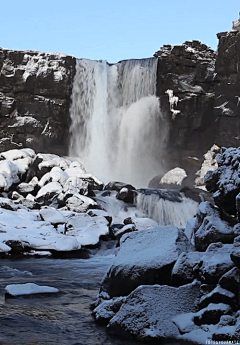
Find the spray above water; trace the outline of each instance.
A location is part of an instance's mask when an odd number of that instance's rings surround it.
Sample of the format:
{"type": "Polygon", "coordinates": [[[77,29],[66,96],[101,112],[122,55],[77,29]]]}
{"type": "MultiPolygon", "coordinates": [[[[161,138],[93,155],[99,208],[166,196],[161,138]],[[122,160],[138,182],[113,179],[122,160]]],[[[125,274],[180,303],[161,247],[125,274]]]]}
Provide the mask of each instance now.
{"type": "Polygon", "coordinates": [[[159,175],[161,170],[160,162],[162,133],[161,122],[162,122],[159,105],[159,101],[156,96],[156,81],[157,61],[156,57],[147,59],[123,61],[110,66],[106,61],[95,61],[83,59],[77,60],[72,96],[72,103],[70,111],[72,124],[70,129],[71,137],[69,154],[80,157],[87,170],[95,175],[106,183],[112,180],[117,180],[130,183],[137,187],[145,187],[155,175],[159,175]]]}

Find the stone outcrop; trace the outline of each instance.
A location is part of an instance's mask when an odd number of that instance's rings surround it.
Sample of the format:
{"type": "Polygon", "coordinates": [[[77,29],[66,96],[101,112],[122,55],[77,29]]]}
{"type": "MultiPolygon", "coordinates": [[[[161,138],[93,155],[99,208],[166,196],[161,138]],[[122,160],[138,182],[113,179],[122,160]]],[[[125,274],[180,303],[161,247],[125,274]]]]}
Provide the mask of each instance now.
{"type": "Polygon", "coordinates": [[[0,130],[0,150],[3,151],[9,149],[27,147],[33,148],[35,151],[48,152],[51,146],[51,152],[61,154],[67,154],[68,148],[69,110],[73,78],[75,73],[75,58],[64,54],[46,53],[42,53],[34,51],[17,51],[0,48],[0,115],[1,119],[0,130]]]}
{"type": "MultiPolygon", "coordinates": [[[[167,160],[161,164],[166,171],[177,166],[185,170],[190,181],[197,177],[192,174],[200,169],[203,154],[208,151],[214,143],[220,146],[239,146],[240,134],[240,97],[239,90],[240,36],[239,20],[234,22],[232,31],[218,33],[219,43],[217,52],[198,41],[188,41],[180,45],[171,46],[165,45],[153,55],[158,58],[157,83],[157,95],[160,100],[161,111],[169,134],[164,142],[167,160]]],[[[65,54],[43,53],[32,51],[17,51],[0,48],[0,151],[16,148],[31,147],[37,152],[47,152],[51,146],[51,152],[62,155],[67,154],[69,143],[70,118],[69,112],[76,59],[65,54]]]]}
{"type": "Polygon", "coordinates": [[[212,146],[215,135],[214,130],[214,116],[213,112],[214,98],[214,78],[216,53],[212,49],[198,41],[184,42],[184,44],[175,46],[165,45],[153,55],[158,57],[157,88],[157,95],[160,99],[161,112],[168,123],[169,131],[169,136],[167,140],[166,147],[171,158],[169,169],[176,166],[184,168],[189,176],[191,169],[201,163],[192,157],[201,159],[203,154],[212,146]]]}
{"type": "Polygon", "coordinates": [[[216,141],[216,145],[229,147],[230,146],[239,146],[240,142],[240,93],[239,89],[240,75],[239,69],[240,61],[240,31],[232,30],[233,31],[223,32],[217,35],[219,39],[218,54],[216,62],[216,68],[214,80],[216,85],[215,88],[214,115],[216,118],[217,134],[216,141]]]}

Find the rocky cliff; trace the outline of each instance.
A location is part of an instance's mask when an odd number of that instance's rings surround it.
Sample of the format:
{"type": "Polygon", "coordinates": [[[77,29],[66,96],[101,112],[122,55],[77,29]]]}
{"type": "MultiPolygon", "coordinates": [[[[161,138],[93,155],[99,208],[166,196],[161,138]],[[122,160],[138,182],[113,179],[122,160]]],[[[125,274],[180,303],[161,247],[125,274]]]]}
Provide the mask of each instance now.
{"type": "Polygon", "coordinates": [[[37,151],[67,154],[68,146],[69,111],[72,83],[75,70],[75,58],[64,54],[44,53],[32,51],[20,51],[0,49],[0,115],[1,119],[0,126],[0,150],[3,151],[7,149],[29,147],[37,151]]]}
{"type": "Polygon", "coordinates": [[[218,54],[216,62],[215,88],[214,111],[214,115],[216,119],[217,131],[216,143],[220,146],[225,146],[227,147],[232,146],[236,147],[240,145],[240,31],[236,30],[231,30],[233,31],[219,33],[218,36],[219,39],[218,54]]]}
{"type": "Polygon", "coordinates": [[[201,161],[203,153],[207,151],[212,144],[229,147],[231,146],[238,147],[240,142],[240,73],[239,69],[240,63],[240,41],[239,20],[233,23],[233,30],[217,34],[219,41],[217,53],[199,41],[184,42],[184,44],[175,46],[166,45],[154,54],[158,59],[157,94],[160,99],[161,109],[169,128],[169,135],[166,142],[166,151],[170,159],[169,168],[176,166],[184,167],[188,172],[198,166],[201,161]]]}
{"type": "Polygon", "coordinates": [[[160,99],[160,104],[162,113],[168,125],[169,130],[169,134],[166,145],[168,156],[170,158],[169,167],[179,166],[183,167],[187,170],[191,169],[194,163],[198,164],[197,158],[201,158],[203,153],[207,151],[214,141],[215,133],[215,116],[213,111],[215,96],[214,92],[215,86],[214,80],[216,53],[206,45],[198,41],[191,41],[183,44],[174,46],[166,45],[154,54],[158,59],[157,86],[157,95],[160,99]]]}

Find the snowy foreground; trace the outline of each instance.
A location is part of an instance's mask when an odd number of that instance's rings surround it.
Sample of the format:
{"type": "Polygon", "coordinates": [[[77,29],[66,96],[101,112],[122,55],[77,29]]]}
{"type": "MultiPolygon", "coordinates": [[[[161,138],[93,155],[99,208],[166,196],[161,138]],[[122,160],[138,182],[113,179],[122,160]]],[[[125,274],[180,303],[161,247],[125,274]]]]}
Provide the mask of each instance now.
{"type": "MultiPolygon", "coordinates": [[[[12,254],[25,253],[36,251],[49,251],[55,255],[70,252],[80,255],[82,249],[98,247],[102,238],[118,241],[123,233],[157,226],[157,222],[150,218],[134,206],[134,191],[138,200],[134,186],[114,183],[104,187],[103,183],[96,177],[86,172],[81,163],[77,160],[49,154],[36,154],[32,149],[20,149],[0,153],[0,188],[1,192],[0,201],[0,254],[8,253],[12,254]]],[[[186,209],[185,223],[189,212],[194,215],[198,203],[185,198],[176,204],[180,205],[179,213],[186,209]],[[190,207],[185,207],[187,202],[190,207]]],[[[146,207],[142,195],[139,209],[146,207]]],[[[148,200],[151,207],[152,200],[156,203],[156,199],[148,200]]],[[[175,203],[167,201],[171,206],[175,203]]]]}
{"type": "MultiPolygon", "coordinates": [[[[239,288],[240,284],[240,229],[238,217],[240,211],[233,207],[229,216],[225,208],[223,214],[221,204],[226,205],[226,197],[222,202],[221,195],[225,197],[224,188],[229,192],[229,203],[236,205],[235,199],[239,200],[240,182],[234,178],[236,168],[236,155],[240,155],[240,150],[221,153],[218,159],[219,168],[207,175],[206,188],[214,192],[214,199],[218,207],[207,201],[202,202],[197,209],[198,203],[186,197],[178,190],[136,190],[133,186],[118,182],[112,182],[105,186],[97,177],[86,172],[81,163],[76,159],[47,154],[36,154],[32,149],[22,149],[0,153],[0,253],[3,258],[19,255],[52,255],[56,257],[88,257],[96,253],[107,254],[110,248],[119,253],[103,279],[98,297],[93,306],[93,314],[96,320],[107,325],[108,331],[121,336],[132,337],[147,343],[178,339],[203,344],[208,340],[240,340],[239,288]],[[225,186],[231,184],[231,190],[225,186]]],[[[10,285],[6,287],[6,295],[17,295],[58,292],[50,287],[37,286],[32,284],[27,286],[10,285]]]]}
{"type": "Polygon", "coordinates": [[[239,178],[240,160],[240,148],[238,149],[222,149],[217,158],[218,168],[214,171],[208,172],[205,179],[207,189],[213,192],[213,203],[206,201],[201,203],[197,211],[196,218],[190,219],[184,230],[171,226],[163,226],[123,235],[120,241],[120,249],[112,265],[103,279],[98,297],[93,306],[93,314],[98,321],[106,325],[109,332],[122,336],[133,337],[144,342],[158,344],[165,340],[180,340],[191,343],[204,344],[213,341],[217,343],[231,342],[240,343],[240,225],[239,220],[240,208],[240,182],[239,178]]]}

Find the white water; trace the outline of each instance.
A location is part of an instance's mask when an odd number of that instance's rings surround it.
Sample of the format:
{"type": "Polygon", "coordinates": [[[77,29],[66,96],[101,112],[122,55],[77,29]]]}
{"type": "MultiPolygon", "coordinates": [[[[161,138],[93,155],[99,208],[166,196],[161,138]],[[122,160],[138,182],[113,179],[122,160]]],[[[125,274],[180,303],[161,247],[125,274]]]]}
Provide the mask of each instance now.
{"type": "Polygon", "coordinates": [[[73,87],[71,113],[72,124],[70,129],[71,135],[69,154],[80,157],[87,170],[95,175],[106,183],[112,180],[117,180],[133,184],[137,187],[147,186],[150,180],[161,172],[160,160],[161,150],[161,143],[164,138],[161,128],[161,115],[159,109],[159,101],[156,96],[156,80],[157,58],[123,61],[111,66],[105,61],[78,60],[76,66],[76,73],[73,87]]]}
{"type": "MultiPolygon", "coordinates": [[[[168,200],[162,197],[157,194],[151,193],[148,194],[138,193],[136,200],[136,205],[137,209],[141,211],[161,225],[173,225],[179,227],[185,228],[187,223],[189,219],[194,217],[198,208],[199,204],[193,200],[185,197],[180,192],[177,197],[178,201],[171,200],[171,198],[168,200]]],[[[170,191],[165,191],[166,195],[170,191]]]]}
{"type": "Polygon", "coordinates": [[[145,217],[155,220],[160,225],[171,225],[183,228],[185,228],[188,221],[195,216],[199,203],[189,198],[187,198],[178,190],[166,190],[142,189],[138,191],[135,199],[134,204],[128,204],[116,198],[117,192],[113,191],[96,192],[96,198],[98,205],[112,217],[112,224],[118,223],[122,224],[126,218],[131,217],[135,223],[139,220],[140,223],[145,217]]]}

